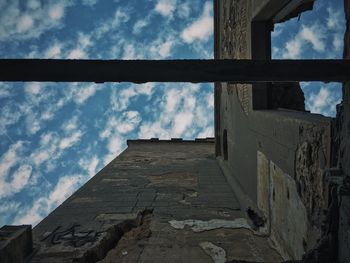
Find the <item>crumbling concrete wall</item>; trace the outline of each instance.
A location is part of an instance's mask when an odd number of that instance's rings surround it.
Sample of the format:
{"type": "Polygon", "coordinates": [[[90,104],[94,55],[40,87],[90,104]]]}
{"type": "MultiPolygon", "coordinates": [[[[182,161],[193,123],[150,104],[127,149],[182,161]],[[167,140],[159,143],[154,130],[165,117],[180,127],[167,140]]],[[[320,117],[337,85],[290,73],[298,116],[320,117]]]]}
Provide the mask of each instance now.
{"type": "MultiPolygon", "coordinates": [[[[225,180],[215,158],[214,149],[214,139],[208,139],[193,141],[184,141],[177,139],[168,141],[148,140],[128,141],[129,147],[70,197],[34,228],[33,234],[36,253],[31,262],[109,262],[109,251],[114,250],[118,255],[122,254],[122,247],[125,242],[136,242],[151,235],[148,227],[151,216],[155,218],[166,215],[172,219],[173,213],[170,208],[177,212],[182,217],[174,218],[179,220],[188,216],[197,209],[190,202],[197,194],[196,189],[205,182],[207,191],[218,193],[220,198],[223,191],[232,192],[229,186],[210,181],[209,175],[214,174],[221,175],[223,183],[225,180]],[[198,171],[204,171],[208,181],[204,182],[198,180],[198,171]],[[220,186],[220,189],[209,189],[213,186],[220,186]]],[[[215,207],[218,202],[211,196],[199,198],[208,198],[202,201],[213,206],[205,211],[207,217],[212,213],[218,213],[218,210],[231,213],[235,209],[233,200],[220,201],[221,208],[215,207]]],[[[197,200],[199,208],[201,203],[197,200]]]]}
{"type": "MultiPolygon", "coordinates": [[[[350,191],[350,118],[350,83],[343,83],[343,102],[338,106],[336,138],[335,138],[338,147],[335,153],[338,158],[335,158],[337,162],[337,168],[342,170],[342,175],[343,183],[341,184],[340,193],[339,230],[338,243],[339,241],[339,262],[343,263],[350,262],[350,197],[349,199],[350,191]]],[[[350,59],[350,0],[344,0],[346,23],[346,30],[344,42],[344,59],[350,59]]]]}
{"type": "MultiPolygon", "coordinates": [[[[280,248],[286,259],[299,259],[319,245],[318,241],[324,234],[326,216],[324,211],[328,209],[328,185],[325,180],[325,171],[330,167],[331,119],[318,115],[308,113],[304,111],[304,95],[298,83],[288,83],[257,86],[226,83],[217,83],[215,95],[217,120],[215,130],[217,141],[217,153],[227,177],[233,178],[242,191],[252,202],[246,202],[247,206],[252,206],[263,214],[269,227],[268,232],[280,248]],[[259,162],[259,156],[264,156],[265,160],[263,166],[259,162]],[[289,211],[293,211],[294,217],[289,211]]],[[[272,18],[266,7],[271,5],[278,11],[285,6],[281,1],[258,1],[216,1],[215,36],[218,40],[216,42],[216,58],[254,59],[269,59],[271,50],[263,50],[270,48],[268,39],[271,28],[270,24],[272,18]],[[255,46],[254,42],[265,43],[262,47],[255,46]],[[254,21],[258,17],[258,22],[254,21]]]]}

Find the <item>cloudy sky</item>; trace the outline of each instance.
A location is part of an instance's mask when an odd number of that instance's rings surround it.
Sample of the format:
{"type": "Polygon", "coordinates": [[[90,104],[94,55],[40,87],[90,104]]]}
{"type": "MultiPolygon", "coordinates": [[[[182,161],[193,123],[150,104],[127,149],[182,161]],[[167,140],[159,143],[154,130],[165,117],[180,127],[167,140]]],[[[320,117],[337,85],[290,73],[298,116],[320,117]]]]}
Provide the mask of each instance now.
{"type": "MultiPolygon", "coordinates": [[[[189,139],[199,137],[213,136],[213,86],[208,84],[158,84],[150,83],[139,85],[127,83],[122,84],[66,83],[0,83],[0,224],[36,224],[92,176],[125,149],[127,139],[158,137],[162,138],[181,137],[189,139]]],[[[84,0],[78,1],[0,0],[0,58],[112,59],[150,59],[213,58],[212,2],[204,0],[84,0]]],[[[304,13],[300,18],[276,26],[273,36],[273,58],[342,58],[344,20],[342,0],[318,0],[313,12],[304,13]]],[[[309,110],[331,116],[335,116],[335,105],[341,98],[339,84],[303,83],[307,106],[309,110]]]]}

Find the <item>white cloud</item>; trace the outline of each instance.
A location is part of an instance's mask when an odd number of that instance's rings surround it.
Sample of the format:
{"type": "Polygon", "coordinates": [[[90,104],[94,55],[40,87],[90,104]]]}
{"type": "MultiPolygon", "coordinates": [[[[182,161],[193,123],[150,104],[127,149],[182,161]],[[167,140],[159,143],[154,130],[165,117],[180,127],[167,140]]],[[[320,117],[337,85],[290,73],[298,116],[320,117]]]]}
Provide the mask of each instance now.
{"type": "Polygon", "coordinates": [[[138,136],[139,138],[143,139],[158,138],[167,139],[172,137],[176,137],[170,135],[171,131],[170,130],[163,127],[161,121],[154,121],[156,122],[149,121],[151,122],[147,122],[143,123],[140,127],[140,130],[138,136]]]}
{"type": "Polygon", "coordinates": [[[23,152],[24,148],[24,143],[23,141],[19,141],[14,144],[12,144],[9,148],[0,158],[0,180],[5,180],[9,172],[9,170],[19,162],[21,158],[21,153],[23,152]]]}
{"type": "Polygon", "coordinates": [[[60,138],[57,133],[52,132],[43,133],[40,137],[39,147],[32,152],[30,156],[30,159],[32,163],[38,167],[42,164],[49,160],[53,161],[54,159],[59,157],[58,147],[59,141],[60,143],[60,138]]]}
{"type": "Polygon", "coordinates": [[[12,125],[18,122],[22,116],[22,112],[21,111],[15,103],[7,103],[0,108],[0,134],[4,134],[7,133],[7,127],[12,125]]]}
{"type": "Polygon", "coordinates": [[[214,137],[214,127],[212,126],[210,126],[206,128],[201,132],[197,135],[197,138],[201,138],[214,137]]]}
{"type": "Polygon", "coordinates": [[[179,17],[185,19],[183,18],[188,18],[191,12],[190,6],[188,1],[185,2],[179,5],[177,9],[177,13],[179,17]]]}
{"type": "Polygon", "coordinates": [[[122,111],[126,109],[129,105],[132,98],[143,95],[149,97],[153,94],[154,83],[145,83],[147,84],[135,85],[134,84],[127,88],[122,90],[117,90],[117,88],[114,88],[111,93],[110,100],[112,110],[117,111],[122,111]]]}
{"type": "Polygon", "coordinates": [[[90,97],[94,96],[97,91],[101,89],[101,87],[96,84],[92,83],[94,84],[83,84],[85,85],[78,88],[77,86],[73,91],[74,95],[73,96],[73,100],[78,104],[82,104],[86,102],[90,97]]]}
{"type": "Polygon", "coordinates": [[[50,151],[35,151],[31,154],[32,160],[33,158],[33,163],[37,166],[41,165],[41,164],[50,159],[50,151]]]}
{"type": "Polygon", "coordinates": [[[332,43],[335,50],[339,52],[343,50],[344,43],[343,34],[334,34],[333,41],[332,43]]]}
{"type": "Polygon", "coordinates": [[[133,44],[127,44],[123,46],[124,50],[123,54],[122,59],[127,60],[135,59],[139,58],[137,57],[135,48],[133,44]]]}
{"type": "Polygon", "coordinates": [[[325,44],[323,41],[324,37],[320,29],[314,26],[312,27],[303,26],[301,32],[300,31],[301,38],[307,42],[311,43],[313,49],[319,52],[323,52],[325,49],[325,44]]]}
{"type": "Polygon", "coordinates": [[[291,40],[287,42],[284,50],[282,49],[280,50],[282,58],[289,59],[297,59],[302,57],[302,51],[306,49],[305,47],[307,44],[311,45],[312,49],[320,53],[325,51],[325,44],[324,40],[325,36],[324,33],[324,29],[319,26],[315,24],[311,26],[303,25],[295,37],[291,40]]]}
{"type": "Polygon", "coordinates": [[[328,87],[323,85],[317,93],[311,93],[306,99],[306,108],[310,110],[313,113],[317,113],[322,114],[328,116],[332,116],[334,117],[336,112],[335,111],[336,105],[340,103],[341,99],[338,95],[340,94],[334,91],[335,87],[330,86],[328,87]]]}
{"type": "Polygon", "coordinates": [[[134,130],[138,125],[141,121],[141,118],[139,112],[135,111],[126,111],[128,112],[124,112],[121,117],[117,122],[116,129],[120,134],[125,134],[130,132],[134,130]]]}
{"type": "Polygon", "coordinates": [[[327,25],[328,29],[334,30],[338,30],[344,27],[342,24],[343,20],[339,18],[343,17],[343,12],[341,9],[337,9],[337,10],[331,7],[328,7],[327,10],[328,15],[327,20],[327,25]]]}
{"type": "Polygon", "coordinates": [[[17,24],[17,30],[19,33],[23,33],[23,32],[27,31],[33,27],[34,22],[31,16],[28,15],[24,15],[20,17],[17,24]]]}
{"type": "Polygon", "coordinates": [[[138,128],[142,120],[139,112],[135,111],[126,111],[120,114],[116,114],[116,113],[112,111],[109,116],[105,122],[106,124],[103,130],[101,130],[99,135],[101,139],[107,141],[107,145],[106,145],[108,153],[103,157],[103,162],[105,166],[107,164],[120,154],[125,147],[126,138],[123,137],[124,134],[128,134],[138,128]]]}
{"type": "Polygon", "coordinates": [[[302,40],[298,37],[286,43],[286,50],[283,54],[283,58],[290,59],[295,59],[300,57],[302,48],[302,40]]]}
{"type": "Polygon", "coordinates": [[[98,0],[82,0],[82,4],[85,5],[92,7],[93,6],[97,4],[98,0]]]}
{"type": "Polygon", "coordinates": [[[80,159],[79,164],[85,171],[87,171],[89,177],[91,177],[95,175],[97,171],[98,163],[99,165],[99,160],[97,156],[93,156],[92,158],[84,158],[80,159]]]}
{"type": "Polygon", "coordinates": [[[57,20],[61,19],[64,15],[64,10],[65,6],[64,5],[57,3],[59,4],[56,4],[50,7],[48,11],[49,15],[49,17],[53,20],[57,20]]]}
{"type": "Polygon", "coordinates": [[[107,144],[108,153],[105,157],[104,155],[103,161],[104,165],[106,165],[119,155],[123,150],[125,146],[125,139],[120,136],[119,134],[115,134],[115,135],[110,137],[107,144]]]}
{"type": "Polygon", "coordinates": [[[189,112],[182,112],[175,115],[173,127],[174,129],[173,131],[175,135],[175,137],[181,137],[181,136],[184,132],[192,123],[193,118],[193,114],[189,112]]]}
{"type": "Polygon", "coordinates": [[[41,4],[39,0],[30,0],[26,2],[28,3],[27,4],[28,8],[33,9],[37,9],[41,7],[41,4]]]}
{"type": "Polygon", "coordinates": [[[23,152],[24,148],[24,143],[21,141],[11,145],[7,151],[1,156],[0,161],[0,197],[7,197],[12,195],[21,191],[27,183],[30,177],[32,170],[32,166],[25,164],[21,165],[12,173],[10,173],[11,169],[14,168],[24,160],[23,152]]]}
{"type": "Polygon", "coordinates": [[[39,82],[29,82],[31,83],[26,84],[25,88],[25,92],[30,96],[32,96],[32,94],[35,98],[42,90],[42,84],[39,82]]]}
{"type": "Polygon", "coordinates": [[[70,50],[68,50],[67,54],[67,58],[70,59],[87,59],[89,58],[88,49],[89,47],[93,46],[93,42],[91,39],[90,35],[80,32],[78,35],[76,42],[75,47],[70,50]]]}
{"type": "Polygon", "coordinates": [[[67,58],[70,59],[82,59],[87,58],[87,55],[83,49],[79,48],[74,48],[76,49],[71,50],[68,55],[67,58]]]}
{"type": "Polygon", "coordinates": [[[0,221],[0,226],[2,226],[9,223],[8,222],[10,215],[15,214],[18,210],[20,206],[20,204],[19,202],[11,201],[7,201],[5,202],[1,202],[0,205],[0,216],[1,214],[0,221]]]}
{"type": "Polygon", "coordinates": [[[83,130],[77,125],[77,121],[76,116],[63,124],[61,128],[65,133],[60,135],[56,132],[46,132],[40,135],[40,139],[39,146],[30,154],[29,159],[34,166],[38,167],[45,164],[46,170],[52,170],[56,165],[56,161],[61,157],[65,150],[70,148],[79,142],[84,134],[83,130]]]}
{"type": "Polygon", "coordinates": [[[328,13],[327,22],[327,27],[329,31],[333,33],[333,42],[332,40],[333,48],[341,55],[338,57],[341,57],[342,49],[343,51],[344,39],[345,24],[344,17],[344,12],[341,8],[337,9],[335,9],[331,7],[330,7],[326,9],[328,13]]]}
{"type": "Polygon", "coordinates": [[[29,165],[23,165],[19,167],[17,171],[15,171],[13,175],[13,179],[10,184],[11,186],[10,190],[15,193],[21,191],[25,186],[27,184],[32,172],[32,167],[29,165]]]}
{"type": "Polygon", "coordinates": [[[32,0],[28,1],[27,5],[23,5],[22,1],[18,0],[2,0],[2,10],[0,18],[0,41],[29,39],[38,37],[43,33],[54,28],[61,27],[63,18],[67,7],[73,4],[72,2],[64,0],[57,3],[54,1],[43,1],[43,2],[32,0]]]}
{"type": "Polygon", "coordinates": [[[11,96],[10,87],[6,85],[2,84],[0,84],[0,99],[2,98],[6,98],[11,96]]]}
{"type": "Polygon", "coordinates": [[[151,52],[153,56],[151,57],[156,58],[166,58],[170,56],[171,54],[172,48],[175,44],[177,42],[173,39],[168,39],[165,41],[160,40],[162,39],[158,39],[151,44],[150,52],[151,52]]]}
{"type": "Polygon", "coordinates": [[[204,95],[200,92],[199,85],[191,84],[177,84],[176,88],[170,87],[174,84],[165,84],[166,91],[161,101],[156,104],[161,106],[157,111],[153,111],[154,116],[154,120],[141,123],[139,130],[138,137],[148,139],[154,137],[165,138],[176,137],[191,138],[196,137],[197,134],[203,132],[203,130],[212,128],[213,125],[212,102],[209,102],[210,92],[204,95]]]}
{"type": "Polygon", "coordinates": [[[27,134],[29,135],[33,135],[40,131],[42,127],[41,126],[41,121],[38,116],[37,113],[33,113],[27,116],[25,121],[27,130],[27,134]]]}
{"type": "Polygon", "coordinates": [[[162,15],[163,16],[167,17],[171,17],[176,8],[176,0],[158,0],[158,1],[155,7],[155,11],[162,15]]]}
{"type": "Polygon", "coordinates": [[[202,16],[196,20],[190,25],[182,31],[181,36],[181,37],[185,43],[191,43],[197,40],[202,41],[207,41],[213,34],[213,24],[212,7],[212,3],[210,2],[206,2],[204,6],[204,8],[202,16]]]}
{"type": "Polygon", "coordinates": [[[91,40],[91,37],[88,35],[83,33],[79,33],[78,36],[78,42],[79,46],[82,46],[80,47],[85,48],[91,46],[93,44],[91,40]]]}
{"type": "Polygon", "coordinates": [[[115,134],[124,134],[128,133],[132,131],[138,126],[141,121],[141,118],[139,112],[135,111],[128,111],[124,112],[120,115],[115,116],[114,112],[106,121],[106,126],[100,133],[100,138],[104,139],[112,136],[115,134]]]}
{"type": "Polygon", "coordinates": [[[80,175],[68,175],[60,178],[56,185],[52,190],[47,196],[41,197],[34,202],[33,206],[29,208],[27,207],[19,211],[19,212],[14,220],[14,224],[31,224],[35,226],[40,220],[63,202],[86,180],[84,176],[80,175]]]}
{"type": "Polygon", "coordinates": [[[54,97],[57,91],[50,89],[47,83],[45,84],[37,82],[31,82],[24,85],[25,97],[25,102],[19,105],[21,113],[25,118],[25,122],[27,130],[27,134],[31,135],[35,134],[42,129],[44,121],[51,120],[54,116],[55,112],[59,109],[56,105],[51,102],[54,97]]]}
{"type": "Polygon", "coordinates": [[[134,34],[138,34],[141,33],[142,29],[149,25],[150,21],[149,22],[149,18],[145,18],[147,19],[143,19],[136,21],[136,22],[133,27],[133,32],[134,34]]]}
{"type": "Polygon", "coordinates": [[[78,130],[74,132],[69,136],[62,139],[61,140],[59,144],[59,148],[62,150],[64,150],[71,147],[78,142],[79,142],[83,134],[80,130],[78,130]]]}
{"type": "Polygon", "coordinates": [[[112,18],[102,22],[92,33],[91,35],[98,39],[102,38],[106,33],[110,34],[115,31],[118,30],[120,26],[128,21],[130,17],[127,11],[120,8],[118,8],[115,12],[113,17],[112,18]]]}
{"type": "Polygon", "coordinates": [[[47,58],[59,58],[61,57],[62,49],[62,45],[58,43],[55,43],[49,47],[45,52],[44,50],[44,57],[47,58]]]}
{"type": "Polygon", "coordinates": [[[107,164],[121,153],[125,146],[126,139],[121,135],[129,133],[133,131],[138,127],[142,120],[139,112],[135,111],[127,111],[118,116],[114,113],[107,119],[105,128],[101,131],[99,135],[102,140],[107,140],[107,147],[108,153],[103,159],[104,166],[107,164]]]}
{"type": "Polygon", "coordinates": [[[68,120],[62,125],[61,129],[65,131],[66,132],[70,132],[74,130],[78,129],[78,118],[79,117],[75,116],[74,117],[68,120]]]}
{"type": "Polygon", "coordinates": [[[63,94],[65,95],[60,98],[55,105],[58,109],[61,108],[68,103],[72,101],[78,105],[80,106],[84,104],[91,98],[100,90],[101,90],[102,86],[94,83],[72,83],[64,87],[63,94]]]}
{"type": "Polygon", "coordinates": [[[159,47],[159,56],[160,54],[161,58],[165,58],[170,56],[171,52],[171,48],[173,47],[174,43],[174,41],[173,40],[169,40],[165,42],[159,47]]]}

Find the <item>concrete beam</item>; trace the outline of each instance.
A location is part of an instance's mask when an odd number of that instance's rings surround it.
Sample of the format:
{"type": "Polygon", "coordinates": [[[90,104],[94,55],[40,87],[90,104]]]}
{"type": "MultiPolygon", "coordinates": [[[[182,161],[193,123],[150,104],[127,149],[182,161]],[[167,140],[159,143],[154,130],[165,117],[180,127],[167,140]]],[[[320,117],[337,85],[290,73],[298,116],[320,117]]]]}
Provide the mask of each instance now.
{"type": "Polygon", "coordinates": [[[191,82],[195,83],[204,82],[232,82],[239,83],[305,81],[343,82],[350,81],[350,60],[161,60],[83,60],[51,60],[29,59],[2,59],[0,62],[0,81],[33,81],[46,82],[50,81],[57,82],[94,82],[98,83],[109,82],[132,82],[136,83],[155,82],[191,82]]]}
{"type": "Polygon", "coordinates": [[[314,0],[295,0],[290,2],[283,8],[274,16],[273,21],[275,23],[279,23],[287,20],[297,16],[303,12],[305,11],[312,10],[314,2],[314,0]]]}
{"type": "Polygon", "coordinates": [[[296,16],[295,12],[300,13],[304,11],[311,9],[309,8],[305,8],[313,4],[314,0],[253,0],[253,12],[252,17],[254,21],[272,21],[275,23],[281,22],[291,17],[289,16],[296,16]],[[301,9],[299,11],[299,7],[306,7],[301,9]]]}

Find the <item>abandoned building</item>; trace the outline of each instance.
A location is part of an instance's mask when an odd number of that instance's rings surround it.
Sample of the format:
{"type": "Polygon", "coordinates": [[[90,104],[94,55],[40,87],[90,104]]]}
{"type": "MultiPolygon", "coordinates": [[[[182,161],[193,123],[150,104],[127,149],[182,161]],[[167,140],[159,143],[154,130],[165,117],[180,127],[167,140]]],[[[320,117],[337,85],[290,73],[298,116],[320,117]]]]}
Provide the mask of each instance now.
{"type": "Polygon", "coordinates": [[[271,32],[275,23],[285,21],[313,7],[313,0],[215,0],[214,7],[215,60],[207,61],[123,62],[75,61],[82,67],[98,69],[88,76],[80,72],[75,73],[73,61],[11,60],[0,60],[0,80],[47,81],[121,81],[130,80],[136,83],[150,81],[215,81],[215,138],[197,139],[190,141],[180,139],[162,140],[155,138],[148,140],[129,140],[127,149],[110,163],[33,229],[29,226],[4,226],[0,231],[0,262],[242,262],[350,262],[350,83],[350,67],[346,59],[350,59],[350,40],[349,36],[350,0],[344,0],[347,23],[343,61],[271,61],[271,32]],[[305,111],[304,96],[298,82],[303,80],[339,81],[344,83],[342,103],[337,106],[337,117],[333,119],[305,111]],[[120,72],[127,65],[154,69],[135,77],[127,70],[116,75],[112,68],[119,66],[120,72]],[[28,71],[15,70],[28,67],[28,71]],[[72,73],[65,76],[64,69],[72,73]]]}

